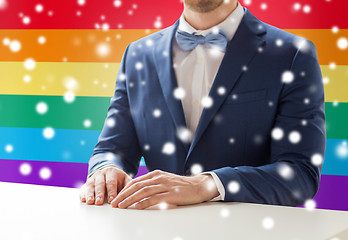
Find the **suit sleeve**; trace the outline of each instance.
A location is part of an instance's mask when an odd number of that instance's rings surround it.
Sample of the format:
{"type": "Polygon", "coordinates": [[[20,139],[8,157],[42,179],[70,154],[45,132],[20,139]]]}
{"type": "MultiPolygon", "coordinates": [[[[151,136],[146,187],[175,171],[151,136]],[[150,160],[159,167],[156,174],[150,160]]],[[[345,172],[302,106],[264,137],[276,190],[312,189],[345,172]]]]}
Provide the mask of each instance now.
{"type": "Polygon", "coordinates": [[[107,112],[107,116],[104,122],[103,128],[94,149],[88,165],[88,177],[96,170],[106,165],[116,165],[132,177],[136,175],[140,164],[141,154],[139,143],[132,118],[128,100],[127,90],[126,86],[127,76],[126,62],[127,54],[130,45],[128,45],[123,55],[117,76],[116,81],[114,95],[110,101],[110,105],[107,112]]]}
{"type": "Polygon", "coordinates": [[[318,191],[326,145],[326,135],[324,103],[325,105],[322,77],[315,46],[310,40],[304,40],[305,44],[298,49],[288,70],[292,72],[294,77],[292,82],[284,83],[280,93],[276,118],[272,129],[277,129],[278,136],[274,137],[275,130],[270,132],[270,163],[265,165],[256,167],[250,166],[228,167],[213,170],[222,182],[226,191],[225,201],[247,202],[291,206],[302,205],[308,199],[312,199],[318,191]]]}

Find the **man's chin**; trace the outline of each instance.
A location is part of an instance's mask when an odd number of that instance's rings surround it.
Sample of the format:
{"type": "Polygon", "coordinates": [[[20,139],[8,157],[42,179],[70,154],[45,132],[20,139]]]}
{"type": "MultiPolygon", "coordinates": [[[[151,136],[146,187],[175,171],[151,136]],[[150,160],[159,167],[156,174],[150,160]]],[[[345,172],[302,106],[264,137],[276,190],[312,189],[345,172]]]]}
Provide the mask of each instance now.
{"type": "Polygon", "coordinates": [[[193,11],[203,13],[209,12],[214,10],[219,7],[223,2],[224,4],[224,0],[185,0],[185,5],[193,11]]]}

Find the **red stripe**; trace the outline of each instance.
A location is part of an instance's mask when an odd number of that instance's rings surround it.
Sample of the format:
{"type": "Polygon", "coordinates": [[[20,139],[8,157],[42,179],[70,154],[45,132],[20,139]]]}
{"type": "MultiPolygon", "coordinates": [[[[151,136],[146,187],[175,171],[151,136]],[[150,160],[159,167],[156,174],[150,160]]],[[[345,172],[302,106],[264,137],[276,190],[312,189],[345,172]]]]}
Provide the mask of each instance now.
{"type": "MultiPolygon", "coordinates": [[[[172,25],[180,16],[183,9],[183,5],[180,0],[147,0],[138,1],[122,0],[122,5],[118,8],[114,7],[113,0],[102,1],[94,0],[85,0],[86,4],[82,6],[78,5],[77,0],[40,1],[44,6],[43,12],[39,13],[35,11],[35,7],[38,2],[25,0],[6,0],[8,4],[5,9],[0,9],[0,29],[94,29],[96,23],[101,24],[105,22],[109,24],[110,29],[117,29],[121,23],[123,29],[153,29],[157,17],[161,18],[162,28],[172,25]],[[19,12],[31,18],[31,22],[27,25],[23,24],[22,20],[19,16],[19,12]],[[78,10],[82,13],[80,17],[75,14],[78,10]],[[53,15],[49,16],[48,11],[53,11],[53,15]],[[129,10],[133,11],[132,15],[127,14],[129,10]],[[105,16],[105,20],[99,19],[103,15],[105,16]],[[132,8],[135,3],[137,8],[132,8]]],[[[248,8],[253,15],[265,22],[280,28],[287,29],[327,29],[337,26],[342,29],[348,29],[348,22],[345,18],[348,11],[348,1],[342,0],[308,0],[290,1],[268,0],[251,0],[251,5],[245,5],[245,0],[240,0],[241,4],[248,8]],[[309,5],[312,10],[307,14],[302,11],[304,5],[309,5]],[[300,3],[301,10],[295,11],[293,7],[295,3],[300,3]],[[260,6],[263,3],[267,4],[267,10],[262,10],[260,6]]]]}

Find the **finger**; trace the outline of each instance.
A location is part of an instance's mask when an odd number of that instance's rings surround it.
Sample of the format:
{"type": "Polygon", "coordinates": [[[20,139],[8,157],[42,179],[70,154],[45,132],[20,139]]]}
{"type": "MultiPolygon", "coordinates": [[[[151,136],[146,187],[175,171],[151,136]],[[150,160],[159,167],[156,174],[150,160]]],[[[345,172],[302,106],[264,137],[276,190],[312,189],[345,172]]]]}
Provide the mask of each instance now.
{"type": "Polygon", "coordinates": [[[79,194],[81,203],[82,202],[86,202],[86,201],[85,186],[83,185],[80,189],[80,193],[79,194]]]}
{"type": "Polygon", "coordinates": [[[160,193],[167,192],[165,187],[163,186],[165,185],[153,185],[151,186],[143,187],[143,188],[126,198],[121,202],[118,204],[119,208],[126,208],[137,202],[138,202],[143,199],[149,197],[151,197],[156,194],[160,193]]]}
{"type": "Polygon", "coordinates": [[[125,187],[121,190],[119,194],[120,194],[136,183],[142,181],[150,179],[161,174],[163,174],[163,172],[159,170],[155,170],[153,171],[152,171],[146,174],[131,180],[125,187]]]}
{"type": "Polygon", "coordinates": [[[159,183],[158,179],[153,178],[155,179],[150,179],[135,183],[132,186],[125,190],[123,188],[122,190],[112,202],[112,206],[114,207],[118,206],[118,204],[126,198],[134,193],[140,189],[147,186],[154,185],[158,184],[159,183]]]}
{"type": "Polygon", "coordinates": [[[85,188],[86,198],[86,203],[89,204],[93,204],[94,202],[94,187],[95,185],[94,178],[92,178],[88,180],[85,188]]]}
{"type": "Polygon", "coordinates": [[[167,207],[167,201],[169,200],[170,194],[171,193],[166,192],[164,193],[162,193],[156,194],[139,202],[135,204],[135,208],[138,209],[144,209],[153,206],[157,204],[161,204],[160,207],[160,209],[166,209],[167,207]]]}
{"type": "Polygon", "coordinates": [[[95,178],[95,204],[98,205],[102,205],[104,203],[105,191],[105,175],[103,174],[98,174],[95,178]]]}
{"type": "Polygon", "coordinates": [[[108,198],[108,203],[110,203],[117,195],[117,176],[113,171],[109,171],[106,173],[105,180],[108,198]]]}

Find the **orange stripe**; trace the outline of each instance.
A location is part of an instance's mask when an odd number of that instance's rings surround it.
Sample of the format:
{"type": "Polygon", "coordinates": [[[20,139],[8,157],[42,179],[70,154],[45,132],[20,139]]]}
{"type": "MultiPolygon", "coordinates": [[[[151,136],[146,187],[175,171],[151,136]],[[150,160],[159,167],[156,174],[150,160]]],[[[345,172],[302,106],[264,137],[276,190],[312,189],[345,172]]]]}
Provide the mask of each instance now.
{"type": "MultiPolygon", "coordinates": [[[[69,29],[59,30],[41,29],[43,30],[0,30],[0,39],[7,37],[12,40],[16,39],[22,42],[22,49],[18,52],[11,52],[7,46],[0,44],[0,61],[23,61],[30,56],[39,62],[62,62],[65,57],[68,62],[120,62],[124,51],[126,47],[129,43],[159,30],[153,29],[125,29],[102,31],[104,30],[73,30],[69,29]],[[96,53],[99,43],[107,43],[110,47],[110,54],[107,56],[100,56],[96,53]],[[38,44],[38,37],[42,35],[48,40],[42,45],[38,44]],[[116,36],[120,36],[119,40],[116,36]]],[[[297,35],[302,36],[314,42],[317,48],[320,65],[327,65],[334,61],[338,65],[348,65],[348,50],[340,50],[336,44],[339,37],[348,36],[348,29],[340,29],[337,34],[333,34],[331,29],[287,29],[285,30],[297,35]]]]}
{"type": "Polygon", "coordinates": [[[348,38],[348,29],[340,29],[338,33],[334,34],[330,29],[287,29],[286,31],[305,38],[311,40],[316,46],[319,61],[320,65],[328,65],[332,62],[334,62],[338,65],[348,65],[348,50],[342,50],[337,47],[337,42],[339,38],[343,37],[348,38]]]}
{"type": "Polygon", "coordinates": [[[120,62],[124,51],[127,45],[131,42],[146,36],[158,30],[134,29],[110,30],[106,31],[100,30],[65,29],[61,30],[41,29],[36,29],[34,30],[0,30],[0,38],[1,40],[7,37],[11,40],[19,39],[22,47],[20,51],[14,53],[6,46],[0,43],[0,61],[23,61],[29,57],[33,58],[38,62],[62,62],[65,57],[68,62],[120,62]],[[97,54],[97,49],[100,44],[107,44],[110,48],[110,54],[104,57],[97,54]],[[38,44],[38,36],[45,36],[46,40],[46,44],[38,44]]]}

